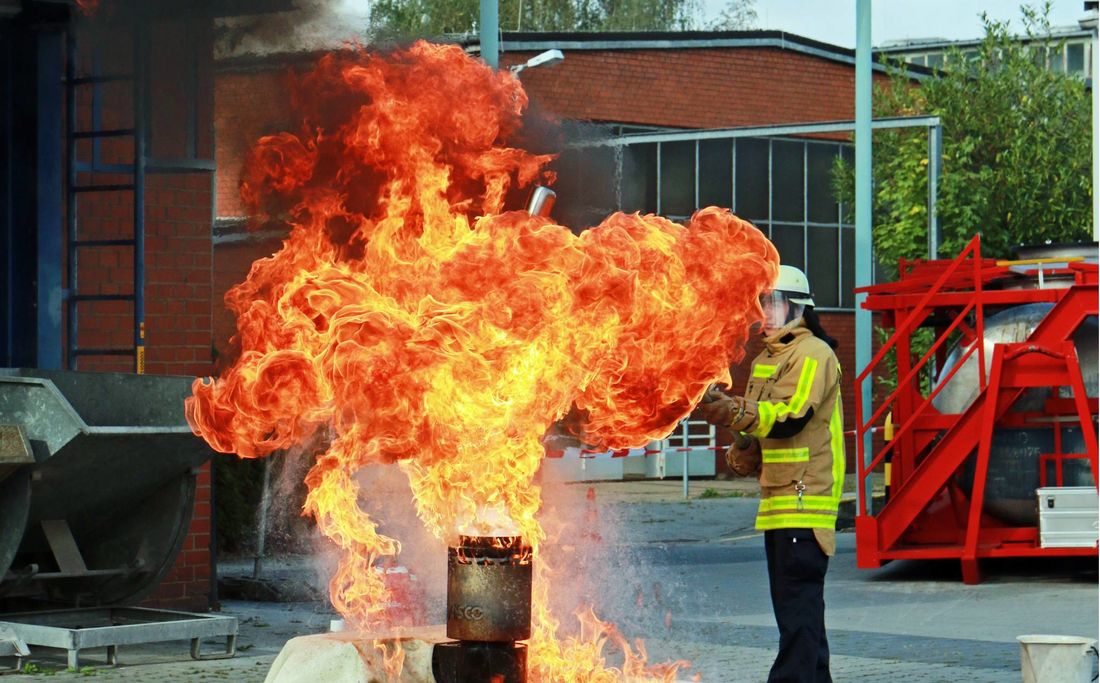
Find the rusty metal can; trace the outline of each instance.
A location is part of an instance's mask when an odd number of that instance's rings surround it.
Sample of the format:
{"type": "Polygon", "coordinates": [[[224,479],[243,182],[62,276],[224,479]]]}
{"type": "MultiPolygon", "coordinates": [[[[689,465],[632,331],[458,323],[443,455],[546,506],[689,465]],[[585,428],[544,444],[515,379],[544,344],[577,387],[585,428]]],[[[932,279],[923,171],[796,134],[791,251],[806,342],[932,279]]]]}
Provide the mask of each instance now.
{"type": "Polygon", "coordinates": [[[462,536],[458,545],[448,548],[447,617],[447,636],[458,640],[488,642],[504,642],[528,639],[530,635],[532,581],[532,548],[523,544],[519,537],[482,537],[462,536]]]}

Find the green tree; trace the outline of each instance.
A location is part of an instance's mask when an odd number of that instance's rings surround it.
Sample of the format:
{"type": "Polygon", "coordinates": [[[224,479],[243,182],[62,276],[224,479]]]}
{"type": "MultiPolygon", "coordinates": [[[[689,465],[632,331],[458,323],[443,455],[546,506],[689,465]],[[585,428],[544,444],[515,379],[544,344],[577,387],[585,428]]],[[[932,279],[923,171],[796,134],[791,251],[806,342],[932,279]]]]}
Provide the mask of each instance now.
{"type": "Polygon", "coordinates": [[[746,30],[755,28],[758,17],[754,0],[729,0],[716,19],[710,23],[709,28],[713,30],[746,30]]]}
{"type": "MultiPolygon", "coordinates": [[[[945,70],[916,84],[896,68],[888,85],[874,92],[874,116],[939,115],[943,122],[943,160],[938,195],[938,211],[942,234],[940,254],[947,257],[958,253],[974,234],[981,234],[984,255],[1007,256],[1017,244],[1086,240],[1091,233],[1091,130],[1089,97],[1082,79],[1049,70],[1044,62],[1048,47],[1059,47],[1042,36],[1049,34],[1049,2],[1038,10],[1022,6],[1028,45],[1010,35],[1007,24],[982,16],[985,34],[976,56],[969,60],[957,51],[946,56],[945,70]]],[[[924,130],[901,129],[875,132],[873,152],[874,241],[878,260],[886,265],[900,258],[919,258],[927,255],[927,144],[924,130]]],[[[834,192],[849,207],[855,188],[851,166],[839,161],[834,168],[834,192]]]]}
{"type": "MultiPolygon", "coordinates": [[[[501,29],[507,31],[590,31],[595,32],[618,31],[665,31],[694,29],[702,24],[702,5],[700,0],[499,0],[499,20],[501,29]]],[[[447,34],[476,32],[479,15],[479,0],[374,0],[371,12],[371,27],[380,34],[402,36],[435,36],[447,34]]],[[[711,27],[728,30],[750,28],[756,17],[754,8],[755,0],[730,0],[719,18],[711,27]]]]}

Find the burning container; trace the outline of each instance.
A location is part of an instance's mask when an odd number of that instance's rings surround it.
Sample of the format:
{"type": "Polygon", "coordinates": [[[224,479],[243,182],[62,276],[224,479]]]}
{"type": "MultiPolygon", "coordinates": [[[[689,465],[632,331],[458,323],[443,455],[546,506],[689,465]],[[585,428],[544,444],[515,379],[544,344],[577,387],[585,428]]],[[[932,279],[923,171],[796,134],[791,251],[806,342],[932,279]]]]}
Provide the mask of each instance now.
{"type": "Polygon", "coordinates": [[[436,644],[431,665],[437,683],[479,683],[492,680],[501,683],[526,683],[526,645],[516,642],[530,637],[532,581],[532,549],[518,537],[485,537],[461,536],[458,545],[448,548],[446,635],[456,641],[436,644]]]}
{"type": "Polygon", "coordinates": [[[172,566],[186,536],[194,503],[196,483],[195,469],[212,455],[205,443],[193,435],[184,418],[183,403],[193,378],[112,373],[0,369],[0,426],[6,426],[7,462],[0,456],[0,605],[22,607],[111,605],[136,602],[153,589],[172,566]]]}

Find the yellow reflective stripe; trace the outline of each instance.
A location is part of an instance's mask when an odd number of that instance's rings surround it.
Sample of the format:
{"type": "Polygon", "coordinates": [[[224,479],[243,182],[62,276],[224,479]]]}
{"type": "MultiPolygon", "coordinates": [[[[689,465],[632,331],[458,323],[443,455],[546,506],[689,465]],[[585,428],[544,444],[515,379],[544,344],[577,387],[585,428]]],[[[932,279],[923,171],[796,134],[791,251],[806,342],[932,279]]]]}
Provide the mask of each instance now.
{"type": "Polygon", "coordinates": [[[777,366],[775,365],[757,364],[753,367],[753,378],[769,378],[776,372],[777,366]]]}
{"type": "Polygon", "coordinates": [[[809,447],[801,447],[799,448],[762,449],[762,459],[764,463],[779,463],[808,462],[810,455],[809,447]]]}
{"type": "Polygon", "coordinates": [[[807,357],[804,360],[803,366],[795,393],[790,403],[790,412],[796,414],[800,413],[809,397],[813,384],[814,377],[816,373],[817,363],[815,359],[807,357]]]}
{"type": "Polygon", "coordinates": [[[753,430],[752,434],[761,438],[766,437],[773,427],[776,417],[777,412],[773,404],[765,401],[760,401],[757,406],[758,412],[758,420],[757,427],[753,430]]]}
{"type": "MultiPolygon", "coordinates": [[[[786,495],[784,496],[775,496],[764,499],[760,502],[759,513],[765,513],[784,509],[798,511],[799,500],[797,495],[786,495]]],[[[804,495],[802,501],[803,510],[810,510],[814,512],[824,512],[828,511],[834,513],[838,510],[839,498],[828,496],[804,495]]]]}
{"type": "Polygon", "coordinates": [[[846,464],[844,445],[843,427],[841,415],[841,400],[840,393],[838,390],[836,402],[829,424],[830,436],[830,445],[832,453],[832,474],[833,480],[832,493],[838,500],[842,493],[846,464]]]}
{"type": "Polygon", "coordinates": [[[765,401],[758,402],[758,426],[752,433],[759,437],[766,437],[779,417],[791,414],[799,414],[805,405],[811,391],[818,363],[815,359],[808,357],[804,359],[796,389],[789,403],[765,401]]]}
{"type": "Polygon", "coordinates": [[[836,514],[799,512],[779,515],[757,515],[756,524],[756,530],[767,530],[783,528],[819,528],[835,530],[836,524],[836,514]]]}

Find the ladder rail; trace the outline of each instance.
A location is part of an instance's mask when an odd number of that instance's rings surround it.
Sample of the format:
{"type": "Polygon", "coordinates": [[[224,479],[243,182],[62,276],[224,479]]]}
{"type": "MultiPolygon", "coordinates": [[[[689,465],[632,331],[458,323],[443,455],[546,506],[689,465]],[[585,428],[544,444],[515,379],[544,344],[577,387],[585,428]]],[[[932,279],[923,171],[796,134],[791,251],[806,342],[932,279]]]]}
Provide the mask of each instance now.
{"type": "Polygon", "coordinates": [[[149,102],[148,81],[148,33],[139,23],[133,29],[131,74],[102,75],[98,45],[94,45],[90,55],[91,75],[78,75],[79,47],[75,30],[70,28],[66,36],[66,116],[67,183],[65,196],[67,248],[66,327],[66,365],[76,371],[80,357],[133,357],[133,371],[141,375],[145,369],[145,199],[149,102]],[[80,303],[100,301],[131,301],[132,347],[83,348],[79,345],[80,303]],[[133,285],[131,294],[80,294],[80,253],[94,248],[132,248],[133,285]],[[80,197],[105,192],[131,192],[133,196],[132,211],[132,236],[125,238],[80,238],[80,197]],[[131,86],[132,127],[102,128],[102,84],[128,82],[131,86]],[[129,138],[133,139],[132,163],[128,164],[102,164],[102,139],[129,138]],[[77,92],[82,87],[90,88],[90,128],[77,130],[77,92]],[[96,183],[93,178],[98,172],[131,175],[131,182],[96,183]],[[81,163],[78,145],[80,141],[91,141],[91,160],[81,163]],[[92,178],[81,184],[78,173],[88,173],[92,178]]]}

